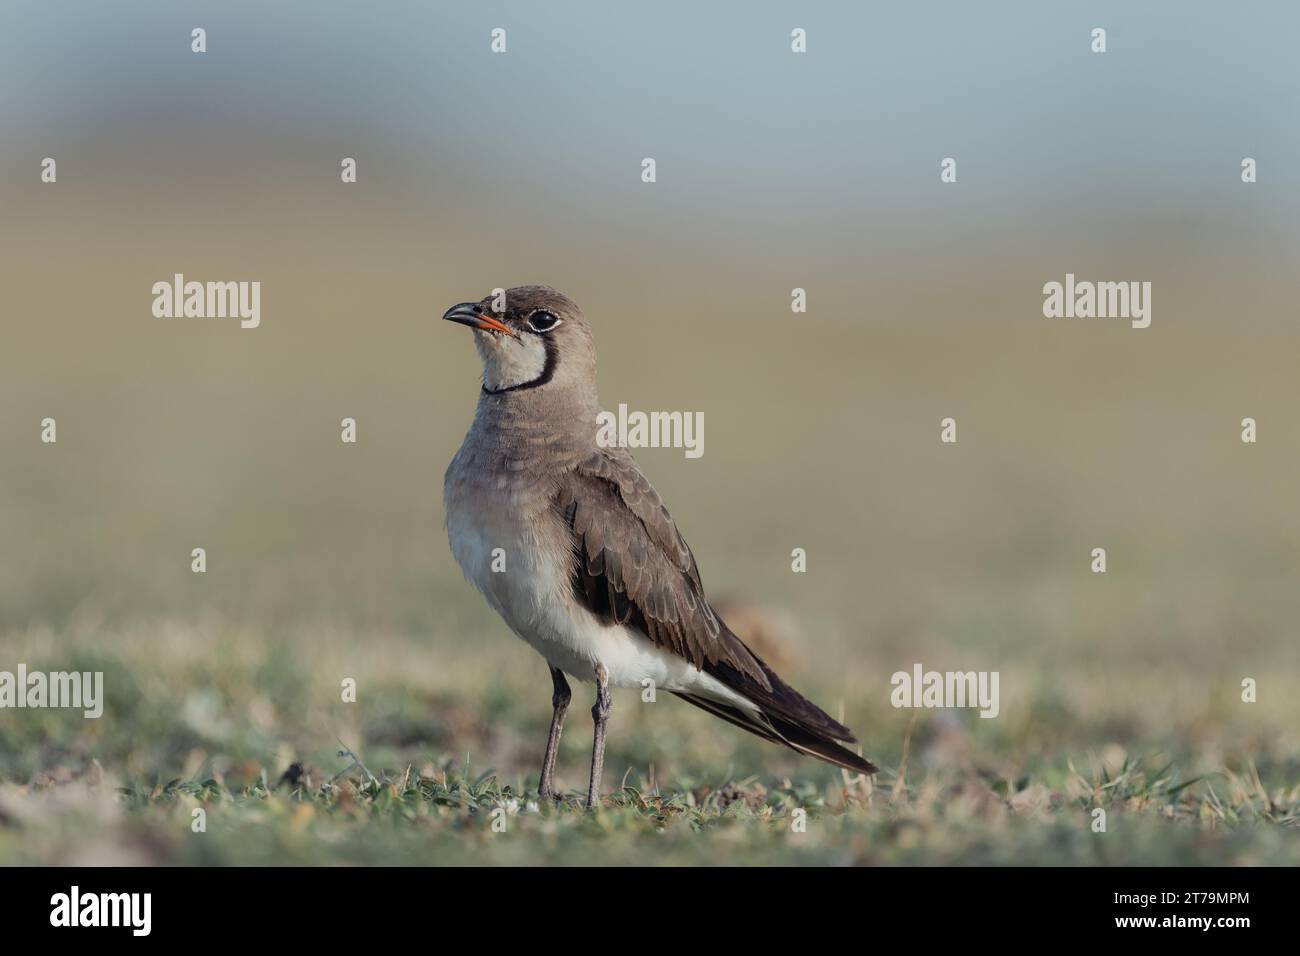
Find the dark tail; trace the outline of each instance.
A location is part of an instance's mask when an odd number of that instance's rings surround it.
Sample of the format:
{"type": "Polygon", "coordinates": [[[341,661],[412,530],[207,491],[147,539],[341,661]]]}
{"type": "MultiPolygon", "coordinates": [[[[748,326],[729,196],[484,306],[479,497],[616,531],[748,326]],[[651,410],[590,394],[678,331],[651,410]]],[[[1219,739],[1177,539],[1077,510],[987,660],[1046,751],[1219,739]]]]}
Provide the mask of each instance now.
{"type": "Polygon", "coordinates": [[[796,750],[843,768],[865,774],[874,774],[879,770],[874,764],[831,739],[817,734],[797,725],[769,716],[783,743],[796,750]]]}
{"type": "Polygon", "coordinates": [[[776,742],[840,767],[862,773],[873,774],[879,770],[874,764],[844,747],[838,742],[857,742],[852,732],[798,693],[755,656],[770,683],[770,690],[729,664],[706,664],[704,670],[728,687],[754,703],[760,712],[756,717],[736,707],[691,694],[677,694],[683,699],[769,741],[776,742]]]}

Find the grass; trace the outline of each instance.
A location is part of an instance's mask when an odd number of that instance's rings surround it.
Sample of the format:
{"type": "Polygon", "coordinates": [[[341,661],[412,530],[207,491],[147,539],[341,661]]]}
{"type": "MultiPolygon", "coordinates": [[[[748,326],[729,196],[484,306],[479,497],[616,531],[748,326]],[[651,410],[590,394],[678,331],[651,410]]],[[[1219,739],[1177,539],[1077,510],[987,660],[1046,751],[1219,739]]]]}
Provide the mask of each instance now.
{"type": "Polygon", "coordinates": [[[1052,864],[1199,863],[1295,863],[1300,789],[1268,793],[1252,769],[1181,781],[1170,771],[1127,760],[1117,773],[1088,778],[1070,769],[1060,790],[1030,778],[1019,781],[930,777],[912,785],[897,777],[884,788],[860,781],[842,787],[787,780],[766,787],[756,777],[717,786],[702,783],[662,792],[643,780],[625,780],[592,813],[575,793],[556,805],[540,806],[535,794],[488,771],[475,776],[469,765],[404,769],[372,780],[359,773],[334,781],[297,765],[277,781],[264,774],[252,785],[232,789],[214,778],[172,781],[150,787],[109,787],[96,770],[79,779],[6,792],[6,802],[20,795],[35,819],[10,817],[4,844],[13,863],[56,861],[274,865],[287,863],[434,864],[557,864],[599,860],[607,865],[628,864],[1052,864]],[[1096,807],[1107,812],[1107,832],[1094,833],[1089,824],[1096,807]],[[203,831],[195,831],[197,810],[205,814],[203,831]]]}
{"type": "MultiPolygon", "coordinates": [[[[0,860],[5,863],[274,864],[962,864],[1293,864],[1300,861],[1300,794],[1293,754],[1260,739],[1248,758],[1220,750],[1193,722],[1154,733],[1113,711],[1091,723],[1064,703],[1032,710],[1033,720],[984,721],[948,711],[892,711],[883,693],[849,716],[884,769],[872,782],[766,745],[673,700],[645,704],[632,692],[617,693],[604,800],[594,813],[581,807],[590,729],[578,684],[561,751],[559,781],[568,795],[558,806],[539,806],[535,792],[538,755],[548,718],[549,680],[541,663],[507,637],[483,635],[491,650],[451,643],[432,656],[420,642],[383,638],[358,657],[356,642],[313,630],[276,645],[246,630],[214,648],[175,623],[152,628],[131,624],[106,657],[94,630],[72,631],[73,667],[104,670],[110,705],[99,721],[47,710],[0,724],[0,860]],[[356,703],[343,703],[335,677],[352,669],[360,690],[356,703]],[[1106,810],[1106,832],[1092,830],[1097,808],[1106,810]],[[1107,735],[1133,737],[1127,749],[1112,741],[1096,746],[1107,735]],[[201,809],[206,826],[196,832],[194,811],[201,809]]],[[[27,657],[37,660],[50,635],[30,635],[27,657]]],[[[1211,721],[1217,731],[1233,731],[1227,716],[1211,721]]]]}

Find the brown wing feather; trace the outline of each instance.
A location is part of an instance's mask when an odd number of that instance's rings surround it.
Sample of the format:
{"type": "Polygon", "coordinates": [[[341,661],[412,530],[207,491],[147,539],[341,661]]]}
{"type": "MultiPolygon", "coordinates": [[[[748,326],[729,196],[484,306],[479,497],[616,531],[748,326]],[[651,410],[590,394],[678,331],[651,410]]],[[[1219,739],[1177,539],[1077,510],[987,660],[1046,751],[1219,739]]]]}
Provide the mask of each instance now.
{"type": "Polygon", "coordinates": [[[562,478],[556,498],[557,508],[572,531],[575,555],[573,582],[576,594],[587,608],[607,621],[633,627],[656,643],[703,669],[721,664],[764,690],[772,689],[766,668],[741,640],[724,626],[704,597],[697,564],[661,499],[630,458],[613,449],[598,453],[562,478]]]}
{"type": "Polygon", "coordinates": [[[581,603],[604,621],[633,627],[659,646],[678,654],[761,708],[763,721],[757,724],[737,710],[685,695],[679,696],[761,736],[844,767],[874,773],[874,766],[834,742],[855,740],[851,732],[789,686],[736,636],[708,605],[694,557],[657,493],[624,449],[607,449],[596,453],[562,478],[554,504],[573,534],[574,561],[573,588],[581,603]]]}

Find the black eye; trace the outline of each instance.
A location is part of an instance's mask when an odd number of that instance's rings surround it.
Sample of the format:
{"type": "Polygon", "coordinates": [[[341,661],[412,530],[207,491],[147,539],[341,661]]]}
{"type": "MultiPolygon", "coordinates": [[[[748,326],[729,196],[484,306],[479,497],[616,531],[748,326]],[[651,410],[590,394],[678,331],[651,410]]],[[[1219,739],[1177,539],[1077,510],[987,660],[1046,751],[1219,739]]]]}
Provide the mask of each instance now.
{"type": "Polygon", "coordinates": [[[529,326],[535,331],[544,333],[549,331],[556,327],[561,322],[555,315],[547,311],[539,310],[531,314],[527,320],[529,326]]]}

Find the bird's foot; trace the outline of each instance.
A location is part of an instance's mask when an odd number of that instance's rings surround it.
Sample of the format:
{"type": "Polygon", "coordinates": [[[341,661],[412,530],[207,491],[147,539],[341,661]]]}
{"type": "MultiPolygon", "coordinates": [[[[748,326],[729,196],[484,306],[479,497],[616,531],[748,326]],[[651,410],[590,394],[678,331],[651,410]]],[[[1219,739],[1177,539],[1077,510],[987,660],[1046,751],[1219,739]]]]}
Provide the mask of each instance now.
{"type": "Polygon", "coordinates": [[[538,794],[539,800],[543,802],[549,802],[557,804],[564,801],[565,797],[552,786],[548,784],[539,785],[538,794]]]}

